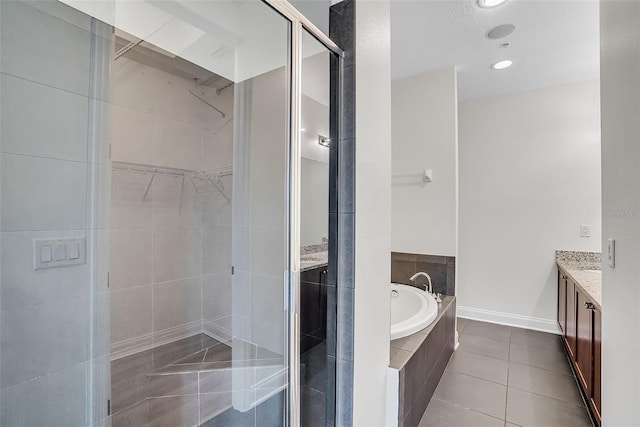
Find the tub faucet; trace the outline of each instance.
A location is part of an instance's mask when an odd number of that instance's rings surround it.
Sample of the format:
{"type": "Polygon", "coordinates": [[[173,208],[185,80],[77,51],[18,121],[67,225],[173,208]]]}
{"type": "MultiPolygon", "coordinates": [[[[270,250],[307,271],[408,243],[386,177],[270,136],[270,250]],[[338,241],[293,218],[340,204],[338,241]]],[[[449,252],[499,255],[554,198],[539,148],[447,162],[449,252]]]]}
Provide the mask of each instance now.
{"type": "Polygon", "coordinates": [[[425,284],[425,291],[429,293],[429,294],[433,294],[433,291],[431,277],[425,272],[419,272],[410,277],[410,281],[415,281],[417,277],[418,277],[422,276],[427,278],[429,284],[425,284]]]}

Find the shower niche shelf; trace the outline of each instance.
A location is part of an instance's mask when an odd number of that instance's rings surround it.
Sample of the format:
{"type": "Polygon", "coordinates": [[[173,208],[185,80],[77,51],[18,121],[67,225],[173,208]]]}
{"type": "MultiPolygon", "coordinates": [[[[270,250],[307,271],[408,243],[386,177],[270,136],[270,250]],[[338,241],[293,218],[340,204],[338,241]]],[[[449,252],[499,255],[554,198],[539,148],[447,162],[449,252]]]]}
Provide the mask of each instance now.
{"type": "Polygon", "coordinates": [[[159,204],[167,204],[182,203],[185,196],[198,196],[219,193],[230,203],[230,198],[226,193],[222,178],[232,175],[232,166],[225,166],[201,171],[119,161],[112,161],[112,195],[115,200],[131,202],[153,202],[159,204]]]}

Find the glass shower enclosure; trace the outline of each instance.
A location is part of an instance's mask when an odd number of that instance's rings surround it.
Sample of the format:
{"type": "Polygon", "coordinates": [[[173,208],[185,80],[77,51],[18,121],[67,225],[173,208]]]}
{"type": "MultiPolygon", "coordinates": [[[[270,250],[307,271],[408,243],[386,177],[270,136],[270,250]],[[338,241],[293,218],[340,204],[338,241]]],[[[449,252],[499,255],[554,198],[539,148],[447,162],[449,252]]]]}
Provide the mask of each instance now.
{"type": "MultiPolygon", "coordinates": [[[[0,1],[0,426],[265,426],[300,425],[301,416],[300,315],[301,225],[315,223],[320,245],[327,216],[301,217],[302,167],[303,59],[331,54],[339,63],[341,51],[286,1],[270,1],[29,1],[0,1]]],[[[335,371],[322,371],[328,388],[335,371]]],[[[328,94],[323,94],[325,112],[329,112],[328,94]]],[[[328,88],[328,67],[321,74],[328,88]]]]}

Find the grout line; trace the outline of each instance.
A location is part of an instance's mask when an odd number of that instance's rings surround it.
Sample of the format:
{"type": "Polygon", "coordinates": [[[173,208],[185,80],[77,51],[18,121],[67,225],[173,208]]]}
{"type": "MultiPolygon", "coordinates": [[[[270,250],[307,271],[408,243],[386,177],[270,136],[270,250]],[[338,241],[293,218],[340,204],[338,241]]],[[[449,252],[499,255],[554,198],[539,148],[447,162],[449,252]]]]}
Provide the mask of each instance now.
{"type": "MultiPolygon", "coordinates": [[[[510,370],[510,366],[511,360],[510,362],[511,343],[509,342],[508,350],[507,365],[507,383],[505,393],[505,404],[504,415],[505,425],[506,427],[507,417],[508,400],[509,386],[510,370]]],[[[510,338],[511,340],[511,336],[510,334],[510,338]]]]}
{"type": "Polygon", "coordinates": [[[439,400],[441,401],[462,409],[468,411],[470,411],[474,413],[484,415],[496,420],[505,421],[505,420],[496,417],[477,410],[475,409],[469,408],[460,404],[443,399],[439,397],[432,397],[432,400],[439,400]]]}
{"type": "Polygon", "coordinates": [[[512,364],[523,366],[530,368],[539,369],[549,373],[566,376],[571,378],[575,378],[569,369],[569,373],[565,373],[552,370],[536,366],[530,365],[523,363],[513,361],[509,361],[509,364],[514,363],[512,364]]]}

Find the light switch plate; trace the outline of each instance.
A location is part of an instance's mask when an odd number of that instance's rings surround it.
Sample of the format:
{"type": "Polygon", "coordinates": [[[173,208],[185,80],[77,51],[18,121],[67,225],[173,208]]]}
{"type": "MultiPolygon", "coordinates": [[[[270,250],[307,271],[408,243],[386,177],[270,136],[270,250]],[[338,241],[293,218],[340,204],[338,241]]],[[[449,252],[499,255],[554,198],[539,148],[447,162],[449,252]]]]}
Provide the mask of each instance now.
{"type": "Polygon", "coordinates": [[[86,264],[86,237],[78,237],[76,238],[44,239],[33,239],[33,248],[34,270],[54,268],[86,264]]]}

